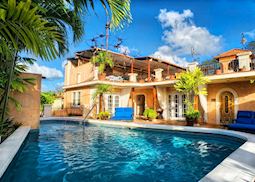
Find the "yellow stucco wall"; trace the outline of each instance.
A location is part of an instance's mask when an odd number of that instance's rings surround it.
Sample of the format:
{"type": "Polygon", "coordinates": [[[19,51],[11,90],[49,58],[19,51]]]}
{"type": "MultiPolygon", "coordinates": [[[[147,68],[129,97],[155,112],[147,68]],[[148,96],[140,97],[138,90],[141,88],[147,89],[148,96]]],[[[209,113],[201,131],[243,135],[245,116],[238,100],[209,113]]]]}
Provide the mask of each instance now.
{"type": "Polygon", "coordinates": [[[11,94],[15,99],[19,101],[19,102],[22,106],[21,110],[17,110],[11,103],[9,104],[10,112],[10,116],[13,117],[14,121],[26,126],[30,126],[34,129],[38,128],[39,127],[40,109],[40,102],[41,82],[41,75],[37,74],[23,73],[20,77],[27,78],[35,78],[34,85],[29,85],[24,93],[13,93],[11,94]]]}
{"type": "Polygon", "coordinates": [[[208,102],[208,123],[216,124],[216,99],[217,93],[218,93],[223,89],[230,89],[234,90],[237,94],[238,98],[238,102],[237,107],[238,105],[238,110],[251,110],[255,111],[255,84],[252,84],[248,81],[244,81],[242,82],[225,83],[213,84],[209,84],[208,87],[208,94],[207,98],[208,102]]]}
{"type": "Polygon", "coordinates": [[[87,81],[93,78],[93,66],[90,62],[82,64],[79,62],[78,64],[80,65],[76,66],[69,61],[68,62],[65,66],[65,85],[69,85],[76,84],[78,83],[77,77],[78,79],[78,74],[80,74],[80,80],[79,82],[82,82],[87,81]]]}

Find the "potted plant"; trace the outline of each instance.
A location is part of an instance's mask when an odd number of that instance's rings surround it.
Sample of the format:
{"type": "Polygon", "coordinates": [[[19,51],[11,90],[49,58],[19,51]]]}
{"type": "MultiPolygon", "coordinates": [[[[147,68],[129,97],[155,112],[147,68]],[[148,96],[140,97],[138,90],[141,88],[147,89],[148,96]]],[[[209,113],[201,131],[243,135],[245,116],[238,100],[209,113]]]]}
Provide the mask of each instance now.
{"type": "Polygon", "coordinates": [[[177,81],[174,86],[177,91],[185,94],[186,95],[186,99],[185,101],[187,106],[187,110],[185,114],[185,117],[188,125],[193,125],[196,120],[200,117],[200,113],[197,108],[194,108],[195,102],[194,104],[194,100],[195,96],[202,95],[207,95],[207,91],[205,86],[209,81],[204,75],[200,68],[196,68],[192,71],[181,72],[179,76],[177,81]]]}
{"type": "Polygon", "coordinates": [[[92,57],[90,61],[97,67],[98,67],[99,76],[99,80],[105,80],[106,76],[105,70],[106,66],[110,66],[112,68],[114,65],[113,59],[112,58],[108,52],[106,51],[99,51],[97,55],[93,56],[92,57]]]}
{"type": "Polygon", "coordinates": [[[175,80],[175,75],[170,74],[172,75],[170,75],[170,80],[175,80]]]}
{"type": "Polygon", "coordinates": [[[110,118],[111,114],[109,112],[105,111],[106,112],[101,112],[98,114],[98,118],[101,120],[108,120],[110,118]]]}
{"type": "Polygon", "coordinates": [[[151,121],[155,120],[157,117],[157,112],[154,110],[150,108],[146,108],[148,109],[145,109],[144,113],[142,114],[151,121]]]}
{"type": "Polygon", "coordinates": [[[194,109],[193,105],[190,103],[188,104],[188,108],[186,112],[185,113],[185,117],[187,124],[187,126],[193,126],[194,124],[195,122],[196,124],[199,117],[200,117],[200,113],[199,111],[194,109]]]}
{"type": "Polygon", "coordinates": [[[218,75],[222,74],[222,72],[220,68],[215,71],[216,75],[218,75]]]}

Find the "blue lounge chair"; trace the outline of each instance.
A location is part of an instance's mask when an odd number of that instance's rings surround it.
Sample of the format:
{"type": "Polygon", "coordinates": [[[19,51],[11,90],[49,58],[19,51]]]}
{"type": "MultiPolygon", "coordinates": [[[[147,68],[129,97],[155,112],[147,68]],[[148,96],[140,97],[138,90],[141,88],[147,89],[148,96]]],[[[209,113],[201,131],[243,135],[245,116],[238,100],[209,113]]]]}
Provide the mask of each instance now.
{"type": "Polygon", "coordinates": [[[228,125],[229,130],[230,129],[237,130],[245,130],[255,132],[255,112],[251,111],[238,111],[237,120],[236,118],[235,123],[231,124],[228,125]]]}
{"type": "Polygon", "coordinates": [[[129,107],[118,107],[120,108],[115,108],[115,115],[110,119],[115,120],[124,120],[128,121],[133,120],[134,111],[133,108],[129,107]]]}

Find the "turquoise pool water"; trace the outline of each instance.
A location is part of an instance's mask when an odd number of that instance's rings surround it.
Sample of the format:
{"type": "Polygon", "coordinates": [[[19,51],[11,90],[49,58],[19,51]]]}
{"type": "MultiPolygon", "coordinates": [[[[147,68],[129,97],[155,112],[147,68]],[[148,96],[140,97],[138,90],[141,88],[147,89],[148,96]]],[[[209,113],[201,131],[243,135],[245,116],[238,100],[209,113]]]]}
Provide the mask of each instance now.
{"type": "Polygon", "coordinates": [[[197,181],[209,172],[226,157],[240,146],[244,142],[240,140],[228,138],[222,136],[179,132],[159,131],[117,128],[101,126],[94,126],[90,125],[83,128],[80,124],[48,122],[42,123],[39,131],[30,133],[23,147],[5,174],[1,181],[6,182],[35,182],[39,181],[46,182],[70,181],[109,182],[148,182],[152,181],[159,182],[169,181],[173,182],[182,181],[197,181]]]}

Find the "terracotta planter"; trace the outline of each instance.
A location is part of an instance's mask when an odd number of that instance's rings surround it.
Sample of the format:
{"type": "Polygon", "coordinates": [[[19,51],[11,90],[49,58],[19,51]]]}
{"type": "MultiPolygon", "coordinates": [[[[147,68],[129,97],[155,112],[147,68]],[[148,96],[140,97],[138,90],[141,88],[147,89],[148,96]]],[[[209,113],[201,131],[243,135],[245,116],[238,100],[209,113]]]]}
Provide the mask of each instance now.
{"type": "Polygon", "coordinates": [[[170,75],[170,80],[175,80],[175,75],[170,75]]]}
{"type": "Polygon", "coordinates": [[[222,74],[222,73],[221,69],[217,69],[219,70],[216,70],[216,75],[222,74]]]}
{"type": "Polygon", "coordinates": [[[138,81],[140,82],[138,83],[142,83],[146,82],[142,79],[138,81]]]}
{"type": "Polygon", "coordinates": [[[240,69],[241,72],[246,71],[248,70],[244,67],[240,69]]]}
{"type": "Polygon", "coordinates": [[[106,78],[106,73],[103,73],[99,74],[99,80],[105,80],[106,78]]]}

